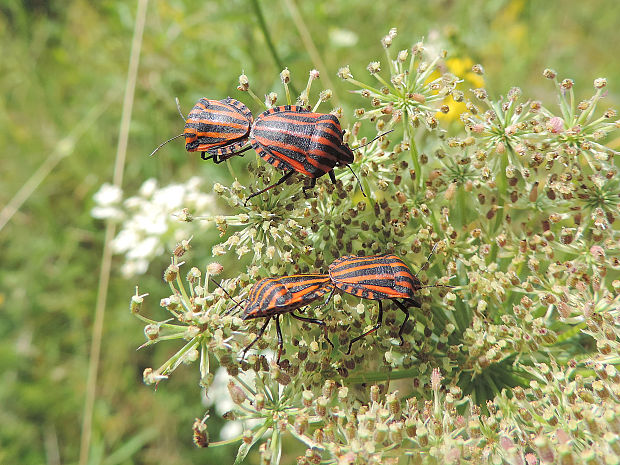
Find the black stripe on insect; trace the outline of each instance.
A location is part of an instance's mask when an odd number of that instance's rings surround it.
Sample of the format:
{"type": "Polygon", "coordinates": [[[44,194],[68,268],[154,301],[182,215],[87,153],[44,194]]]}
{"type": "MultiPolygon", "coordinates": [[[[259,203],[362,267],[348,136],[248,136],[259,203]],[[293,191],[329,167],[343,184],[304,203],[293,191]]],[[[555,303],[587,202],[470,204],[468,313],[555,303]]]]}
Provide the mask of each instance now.
{"type": "MultiPolygon", "coordinates": [[[[333,183],[336,183],[333,167],[347,166],[356,178],[361,191],[366,196],[360,182],[350,166],[354,159],[353,151],[343,140],[344,133],[336,115],[311,112],[300,106],[286,105],[272,108],[260,114],[256,119],[250,131],[249,138],[251,145],[226,155],[226,158],[253,148],[260,157],[285,173],[277,182],[248,196],[244,205],[252,198],[265,192],[283,183],[296,172],[311,178],[310,185],[302,189],[304,193],[315,186],[316,179],[327,173],[333,183]]],[[[387,131],[365,144],[354,149],[355,151],[392,131],[387,131]]]]}
{"type": "Polygon", "coordinates": [[[382,324],[383,313],[382,300],[389,299],[405,314],[405,319],[399,329],[398,336],[404,345],[403,330],[410,316],[408,308],[413,307],[421,308],[421,303],[416,294],[421,288],[436,287],[443,287],[452,288],[452,286],[442,285],[423,285],[417,277],[420,271],[427,266],[437,246],[436,244],[431,251],[424,266],[414,275],[406,264],[397,256],[393,254],[366,256],[344,256],[334,261],[329,267],[329,277],[334,287],[325,304],[327,305],[336,291],[353,295],[365,299],[378,301],[379,310],[377,323],[369,330],[351,340],[348,347],[347,355],[351,353],[353,343],[378,330],[382,324]]]}
{"type": "Polygon", "coordinates": [[[214,163],[219,163],[237,154],[242,154],[239,150],[247,143],[253,120],[253,116],[247,106],[238,100],[227,97],[226,99],[216,100],[201,98],[192,109],[186,118],[182,114],[178,99],[176,100],[179,113],[186,122],[184,132],[169,139],[158,146],[151,154],[151,157],[162,147],[169,142],[180,137],[184,137],[186,141],[186,151],[191,152],[201,152],[201,156],[204,160],[213,159],[214,163]]]}
{"type": "Polygon", "coordinates": [[[242,350],[242,361],[250,349],[263,335],[271,319],[275,319],[279,348],[277,362],[279,362],[283,351],[283,341],[279,319],[282,314],[289,313],[296,319],[321,326],[326,340],[333,348],[333,344],[328,336],[325,322],[317,319],[304,317],[294,313],[294,311],[306,306],[330,292],[333,288],[328,275],[318,274],[300,274],[273,278],[264,278],[255,283],[248,292],[248,296],[237,303],[220,284],[213,280],[236,304],[224,313],[229,314],[246,302],[240,316],[242,320],[265,318],[265,322],[259,330],[255,339],[242,350]]]}

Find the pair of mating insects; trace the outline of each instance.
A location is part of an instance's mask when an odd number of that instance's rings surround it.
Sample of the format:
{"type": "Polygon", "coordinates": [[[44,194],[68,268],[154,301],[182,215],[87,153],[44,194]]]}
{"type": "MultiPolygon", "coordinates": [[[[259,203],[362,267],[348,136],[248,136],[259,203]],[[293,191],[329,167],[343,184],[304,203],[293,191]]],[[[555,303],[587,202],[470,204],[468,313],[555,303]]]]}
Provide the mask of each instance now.
{"type": "MultiPolygon", "coordinates": [[[[382,325],[383,311],[381,300],[391,299],[405,315],[405,321],[401,324],[398,334],[402,345],[404,341],[402,334],[409,317],[408,307],[420,307],[421,303],[416,296],[416,292],[425,287],[452,287],[439,285],[424,286],[418,278],[398,256],[390,254],[367,256],[345,256],[336,260],[329,266],[328,274],[300,274],[260,280],[253,285],[246,298],[225,313],[229,314],[243,303],[247,302],[241,314],[243,320],[267,318],[256,337],[242,352],[242,360],[249,350],[263,335],[271,319],[275,319],[279,348],[277,361],[279,362],[283,351],[283,342],[279,319],[280,315],[288,313],[296,319],[321,326],[326,340],[333,348],[334,346],[327,334],[327,327],[324,321],[298,315],[293,312],[330,293],[325,305],[329,302],[336,290],[366,299],[379,301],[379,312],[377,322],[371,329],[352,339],[349,343],[347,355],[351,353],[352,344],[377,330],[382,325]]],[[[434,247],[428,258],[427,264],[435,249],[434,247]]]]}
{"type": "MultiPolygon", "coordinates": [[[[201,152],[201,158],[219,163],[253,148],[260,157],[285,173],[277,182],[263,189],[253,193],[246,199],[245,204],[253,197],[261,194],[284,182],[297,171],[311,179],[310,186],[303,188],[304,194],[307,189],[315,187],[316,179],[327,173],[333,183],[337,183],[333,170],[335,166],[349,166],[354,160],[353,150],[342,140],[344,135],[337,117],[331,114],[314,113],[300,106],[289,105],[274,107],[260,114],[254,122],[251,112],[242,102],[229,97],[222,100],[200,99],[189,113],[186,122],[184,132],[162,143],[152,152],[151,156],[169,141],[183,136],[186,141],[186,150],[190,152],[201,152]]],[[[179,109],[182,118],[185,118],[179,109]]]]}

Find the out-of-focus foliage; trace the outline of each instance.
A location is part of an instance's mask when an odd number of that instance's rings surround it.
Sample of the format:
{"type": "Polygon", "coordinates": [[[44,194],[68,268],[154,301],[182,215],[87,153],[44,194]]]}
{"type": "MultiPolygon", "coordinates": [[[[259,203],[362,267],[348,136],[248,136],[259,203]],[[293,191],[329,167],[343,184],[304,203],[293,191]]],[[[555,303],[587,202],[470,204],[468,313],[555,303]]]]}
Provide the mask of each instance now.
{"type": "MultiPolygon", "coordinates": [[[[61,160],[0,232],[2,263],[0,270],[0,463],[71,463],[77,460],[88,357],[103,238],[103,224],[90,216],[93,194],[111,178],[135,12],[135,2],[111,0],[96,3],[77,1],[4,2],[0,7],[0,160],[3,176],[0,185],[0,206],[5,206],[39,166],[57,156],[61,160]]],[[[527,94],[553,106],[556,100],[539,75],[548,66],[575,80],[578,98],[585,98],[593,77],[607,76],[608,104],[619,105],[620,71],[613,45],[620,42],[620,4],[612,1],[545,3],[519,0],[411,2],[387,1],[296,2],[301,16],[325,65],[322,84],[328,76],[346,116],[359,104],[359,96],[347,93],[352,88],[335,77],[339,67],[349,63],[355,76],[377,55],[376,39],[393,25],[411,43],[423,35],[451,50],[456,63],[471,61],[484,64],[488,92],[502,94],[515,84],[529,90],[527,94]]],[[[185,113],[199,97],[240,97],[234,89],[241,70],[251,76],[253,89],[280,91],[277,67],[269,50],[252,1],[177,1],[153,1],[149,4],[123,187],[127,195],[134,195],[146,179],[154,177],[163,185],[184,181],[199,173],[211,183],[231,184],[231,173],[185,153],[179,140],[160,150],[156,160],[146,157],[159,142],[181,131],[182,125],[173,100],[178,95],[185,113]]],[[[193,370],[180,370],[156,392],[142,385],[142,371],[154,358],[165,359],[170,349],[163,345],[146,354],[133,349],[142,342],[125,301],[135,283],[120,275],[121,260],[114,262],[95,412],[92,463],[165,463],[205,461],[203,454],[192,447],[188,425],[202,407],[193,370]]],[[[264,18],[279,58],[291,71],[294,87],[303,88],[309,69],[318,67],[292,18],[288,0],[262,5],[264,18]]],[[[194,239],[195,252],[202,249],[206,261],[218,232],[212,228],[194,239]]],[[[149,275],[140,279],[142,286],[156,290],[165,256],[152,264],[149,275]]],[[[234,171],[245,182],[244,161],[236,160],[234,171]]],[[[212,461],[231,453],[223,448],[208,452],[212,461]]],[[[234,269],[237,261],[226,257],[225,269],[234,269]]],[[[254,112],[259,107],[247,100],[254,112]]]]}

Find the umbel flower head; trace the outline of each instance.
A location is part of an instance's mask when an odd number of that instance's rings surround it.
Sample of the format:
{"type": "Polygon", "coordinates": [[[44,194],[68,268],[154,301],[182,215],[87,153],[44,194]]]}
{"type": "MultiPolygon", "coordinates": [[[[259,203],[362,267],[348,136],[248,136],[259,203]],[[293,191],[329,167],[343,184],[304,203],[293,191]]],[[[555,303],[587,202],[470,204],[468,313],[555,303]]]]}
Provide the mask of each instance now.
{"type": "MultiPolygon", "coordinates": [[[[614,110],[599,111],[606,82],[597,78],[593,98],[575,103],[572,82],[556,80],[556,72],[544,71],[556,84],[559,107],[528,99],[526,91],[515,87],[498,98],[479,85],[467,92],[456,87],[464,78],[445,72],[445,53],[432,53],[434,47],[419,43],[393,54],[399,37],[393,29],[380,41],[388,58],[368,64],[370,85],[353,77],[354,63],[338,73],[356,89],[361,107],[351,116],[327,107],[331,91],[312,92],[319,73],[311,71],[297,104],[338,115],[346,130],[345,140],[356,152],[351,168],[360,175],[364,198],[349,171],[338,170],[336,184],[321,179],[306,198],[297,176],[243,205],[248,194],[274,182],[282,174],[267,164],[251,162],[247,187],[238,181],[212,186],[221,209],[191,220],[216,226],[222,239],[211,251],[219,262],[192,268],[189,261],[211,261],[181,240],[163,277],[171,293],[160,301],[167,315],[161,320],[146,317],[143,307],[150,299],[136,290],[129,309],[145,323],[145,346],[176,339],[178,351],[158,368],[145,370],[145,383],[159,383],[182,365],[197,363],[204,392],[228,398],[229,410],[222,414],[237,436],[220,441],[203,416],[191,429],[196,444],[212,447],[237,442],[239,463],[253,450],[264,463],[281,463],[283,449],[292,437],[307,450],[296,459],[298,464],[481,463],[512,464],[565,463],[617,463],[620,408],[620,377],[617,372],[620,329],[619,187],[613,150],[606,146],[606,135],[618,127],[614,110]],[[420,280],[419,303],[403,327],[403,313],[391,300],[377,301],[340,293],[303,308],[303,321],[278,313],[284,348],[279,364],[272,353],[279,344],[278,329],[259,318],[242,320],[236,310],[245,308],[249,290],[259,279],[302,273],[327,273],[330,263],[343,255],[397,254],[420,280]],[[449,95],[466,107],[457,122],[438,118],[449,95]],[[308,320],[323,320],[333,348],[325,340],[322,330],[308,320]],[[346,353],[351,338],[367,332],[352,352],[346,353]],[[370,137],[389,128],[395,131],[362,147],[370,137]],[[244,349],[262,334],[242,361],[244,349]]],[[[279,75],[284,89],[283,101],[275,92],[258,99],[244,74],[237,88],[265,107],[294,102],[289,85],[296,77],[287,69],[279,75]]],[[[481,65],[473,65],[470,73],[482,73],[481,65]]]]}

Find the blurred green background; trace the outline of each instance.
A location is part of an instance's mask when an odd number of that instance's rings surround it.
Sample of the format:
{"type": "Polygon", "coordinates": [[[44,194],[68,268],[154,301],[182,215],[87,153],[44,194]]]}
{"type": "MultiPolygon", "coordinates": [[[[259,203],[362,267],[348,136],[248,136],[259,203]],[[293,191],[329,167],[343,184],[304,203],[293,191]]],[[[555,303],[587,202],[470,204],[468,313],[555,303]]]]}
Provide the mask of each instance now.
{"type": "MultiPolygon", "coordinates": [[[[104,237],[105,223],[91,218],[92,196],[104,182],[111,182],[136,11],[137,1],[34,0],[26,1],[0,1],[0,148],[0,209],[4,208],[38,169],[48,167],[50,173],[32,181],[32,192],[14,212],[0,230],[0,464],[77,464],[91,337],[104,237]]],[[[185,152],[181,141],[172,142],[151,160],[148,155],[158,143],[183,130],[173,99],[178,96],[186,113],[201,96],[240,98],[256,112],[259,106],[236,90],[238,76],[243,70],[259,97],[272,90],[282,93],[277,62],[269,49],[257,10],[259,6],[279,61],[291,70],[294,87],[303,89],[310,69],[319,66],[303,33],[306,27],[324,65],[320,86],[332,86],[349,124],[351,110],[363,104],[335,75],[339,67],[349,63],[353,74],[364,79],[367,62],[386,58],[379,41],[392,26],[399,29],[393,48],[400,50],[423,38],[430,45],[448,49],[450,56],[484,65],[488,91],[495,96],[518,84],[526,95],[554,106],[553,85],[540,74],[548,66],[575,80],[578,97],[590,96],[594,77],[608,77],[608,105],[617,107],[620,99],[620,67],[618,59],[620,4],[617,0],[576,1],[476,0],[242,1],[149,1],[123,181],[126,195],[132,195],[147,178],[156,177],[161,185],[184,181],[198,172],[208,183],[232,181],[228,172],[185,152]],[[300,29],[293,18],[297,9],[303,25],[300,29]]],[[[148,312],[157,315],[159,298],[167,294],[160,277],[168,255],[149,268],[148,275],[131,281],[119,276],[120,256],[113,260],[94,414],[90,463],[119,464],[201,463],[232,462],[233,449],[197,450],[191,443],[191,423],[204,412],[195,368],[180,369],[156,390],[142,384],[142,369],[159,364],[175,350],[172,344],[136,352],[143,340],[142,325],[128,313],[128,303],[137,283],[149,293],[148,312]]],[[[196,239],[206,263],[214,236],[196,239]]],[[[249,156],[235,166],[241,172],[249,156]]]]}

